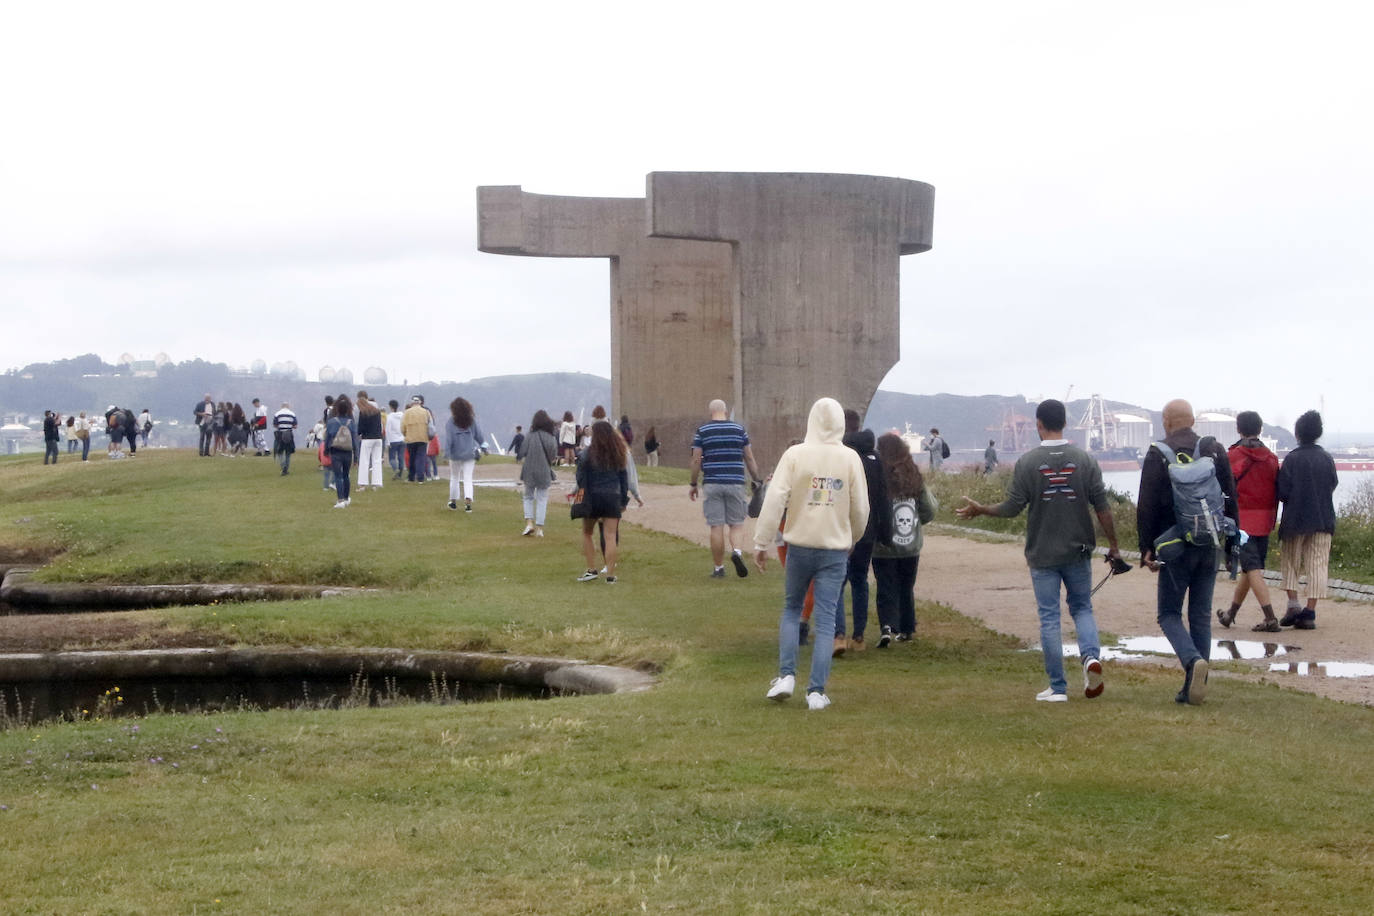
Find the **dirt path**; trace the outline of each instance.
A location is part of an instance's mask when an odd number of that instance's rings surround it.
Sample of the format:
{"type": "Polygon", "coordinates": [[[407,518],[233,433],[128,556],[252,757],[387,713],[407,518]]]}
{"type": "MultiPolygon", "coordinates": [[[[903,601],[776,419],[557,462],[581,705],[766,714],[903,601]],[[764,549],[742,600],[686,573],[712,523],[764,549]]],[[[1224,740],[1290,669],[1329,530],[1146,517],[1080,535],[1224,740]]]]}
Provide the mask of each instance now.
{"type": "MultiPolygon", "coordinates": [[[[1227,631],[1214,624],[1212,638],[1220,643],[1212,653],[1213,662],[1230,661],[1217,676],[1239,676],[1296,688],[1337,700],[1374,705],[1374,677],[1327,677],[1317,663],[1338,662],[1374,665],[1374,606],[1340,599],[1319,604],[1319,628],[1311,631],[1286,630],[1278,634],[1250,632],[1250,626],[1261,618],[1257,607],[1250,597],[1237,624],[1227,631]],[[1270,671],[1271,664],[1282,664],[1294,670],[1270,671]]],[[[945,604],[997,631],[1015,636],[1028,646],[1039,645],[1038,620],[1020,543],[987,543],[965,537],[927,533],[916,590],[918,598],[945,604]]],[[[1155,618],[1155,575],[1141,568],[1111,579],[1093,599],[1099,631],[1117,637],[1161,637],[1155,618]]],[[[625,520],[706,545],[707,533],[699,506],[688,499],[685,487],[644,486],[645,507],[628,509],[625,520]]],[[[1223,576],[1218,581],[1214,608],[1228,606],[1232,583],[1223,576]]],[[[1177,666],[1170,657],[1110,662],[1177,666]]],[[[1282,609],[1283,593],[1274,590],[1276,604],[1282,609]]],[[[1065,631],[1065,644],[1072,644],[1071,625],[1065,631]]],[[[1105,572],[1105,566],[1093,575],[1096,583],[1105,572]]]]}

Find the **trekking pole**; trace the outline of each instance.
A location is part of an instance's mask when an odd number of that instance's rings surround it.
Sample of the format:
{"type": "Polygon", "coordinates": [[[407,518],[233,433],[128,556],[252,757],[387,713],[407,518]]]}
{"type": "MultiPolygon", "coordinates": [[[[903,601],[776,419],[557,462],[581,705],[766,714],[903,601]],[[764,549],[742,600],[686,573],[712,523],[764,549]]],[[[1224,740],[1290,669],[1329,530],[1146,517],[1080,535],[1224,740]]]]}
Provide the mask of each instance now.
{"type": "Polygon", "coordinates": [[[1090,590],[1090,597],[1096,594],[1107,582],[1111,578],[1115,575],[1122,574],[1130,571],[1131,566],[1123,560],[1116,558],[1107,557],[1106,560],[1109,564],[1111,568],[1105,577],[1090,590]]]}

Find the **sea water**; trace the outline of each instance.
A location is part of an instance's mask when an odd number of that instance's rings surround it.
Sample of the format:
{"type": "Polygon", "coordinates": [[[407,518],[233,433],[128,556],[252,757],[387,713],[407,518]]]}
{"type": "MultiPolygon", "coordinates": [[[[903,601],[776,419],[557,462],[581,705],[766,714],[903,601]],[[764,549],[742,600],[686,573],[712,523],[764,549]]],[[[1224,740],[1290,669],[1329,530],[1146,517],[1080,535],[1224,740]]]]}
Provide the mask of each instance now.
{"type": "MultiPolygon", "coordinates": [[[[1338,485],[1333,497],[1335,505],[1338,509],[1353,496],[1362,481],[1374,480],[1374,471],[1338,471],[1338,485]]],[[[1140,471],[1104,471],[1103,476],[1105,485],[1117,492],[1129,496],[1132,500],[1137,499],[1140,475],[1140,471]]]]}

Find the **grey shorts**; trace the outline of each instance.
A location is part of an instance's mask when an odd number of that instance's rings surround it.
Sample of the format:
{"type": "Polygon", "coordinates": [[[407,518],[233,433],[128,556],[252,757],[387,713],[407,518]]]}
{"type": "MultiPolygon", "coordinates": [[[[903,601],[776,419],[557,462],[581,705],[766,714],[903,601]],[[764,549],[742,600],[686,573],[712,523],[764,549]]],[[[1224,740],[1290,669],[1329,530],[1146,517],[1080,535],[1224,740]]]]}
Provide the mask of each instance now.
{"type": "Polygon", "coordinates": [[[704,514],[709,527],[742,525],[747,517],[748,496],[745,484],[707,483],[702,486],[704,514]]]}

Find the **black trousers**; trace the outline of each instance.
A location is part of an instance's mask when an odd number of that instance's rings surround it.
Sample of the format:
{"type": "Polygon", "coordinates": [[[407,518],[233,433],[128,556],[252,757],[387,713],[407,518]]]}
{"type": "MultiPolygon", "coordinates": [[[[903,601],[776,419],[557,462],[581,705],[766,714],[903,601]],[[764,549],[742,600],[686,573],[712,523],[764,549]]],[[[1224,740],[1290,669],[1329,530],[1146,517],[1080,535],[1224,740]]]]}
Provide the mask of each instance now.
{"type": "Polygon", "coordinates": [[[917,629],[914,599],[914,584],[916,580],[919,562],[919,554],[909,557],[890,558],[884,557],[873,557],[872,566],[877,586],[876,604],[880,625],[892,628],[895,633],[911,635],[917,629]]]}

